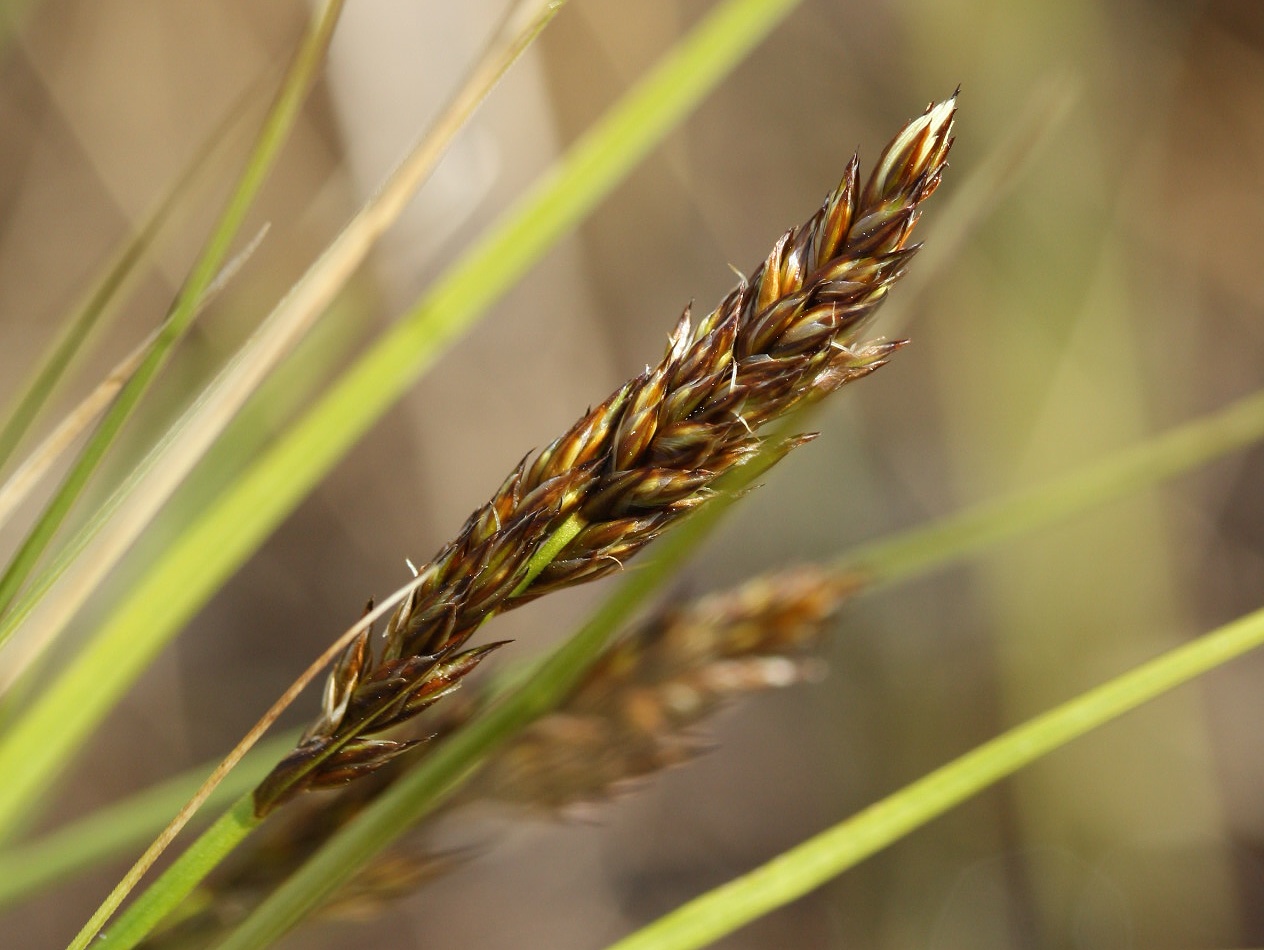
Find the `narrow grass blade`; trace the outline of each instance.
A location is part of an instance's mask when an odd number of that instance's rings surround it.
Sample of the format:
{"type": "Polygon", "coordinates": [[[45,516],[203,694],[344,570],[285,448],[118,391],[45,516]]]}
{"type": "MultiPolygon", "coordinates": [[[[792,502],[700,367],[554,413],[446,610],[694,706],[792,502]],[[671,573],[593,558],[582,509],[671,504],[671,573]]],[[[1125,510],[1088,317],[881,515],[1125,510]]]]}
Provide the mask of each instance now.
{"type": "Polygon", "coordinates": [[[168,894],[179,896],[172,902],[136,902],[111,930],[95,937],[81,933],[66,950],[82,950],[89,945],[112,950],[135,947],[183,898],[191,894],[207,873],[207,868],[229,853],[258,826],[259,820],[254,814],[252,793],[243,795],[195,841],[164,873],[161,879],[168,894]]]}
{"type": "MultiPolygon", "coordinates": [[[[23,461],[0,487],[0,524],[4,523],[17,510],[56,462],[101,414],[136,370],[156,338],[153,334],[116,365],[99,385],[61,420],[54,429],[23,461]]],[[[0,646],[7,640],[6,634],[0,633],[0,646]]]]}
{"type": "MultiPolygon", "coordinates": [[[[424,137],[386,183],[342,231],[205,390],[113,494],[66,549],[70,557],[60,559],[31,593],[0,626],[0,646],[20,623],[25,641],[35,646],[23,652],[24,665],[58,635],[227,426],[234,415],[293,345],[307,332],[364,259],[376,240],[394,221],[435,167],[468,117],[502,75],[560,8],[562,3],[530,0],[516,7],[432,132],[424,137]]],[[[19,668],[6,671],[8,679],[21,673],[19,668]]]]}
{"type": "Polygon", "coordinates": [[[1116,498],[1125,497],[1264,439],[1264,392],[1257,392],[1227,407],[1173,429],[1046,484],[976,506],[936,522],[866,544],[843,554],[836,565],[869,576],[872,585],[885,585],[902,581],[955,560],[994,548],[997,544],[1116,498]]]}
{"type": "MultiPolygon", "coordinates": [[[[167,817],[175,813],[194,793],[214,767],[214,763],[206,763],[38,838],[15,845],[0,853],[0,907],[11,904],[103,862],[119,858],[141,846],[156,834],[167,817]]],[[[298,739],[298,731],[272,739],[258,746],[218,788],[206,804],[221,808],[252,789],[298,739]]]]}
{"type": "Polygon", "coordinates": [[[0,744],[0,833],[10,828],[42,792],[67,759],[151,659],[261,541],[410,384],[439,357],[439,353],[585,213],[797,2],[793,0],[729,0],[569,151],[566,157],[390,331],[381,338],[310,412],[174,543],[168,554],[110,614],[96,639],[84,647],[0,744]]]}
{"type": "MultiPolygon", "coordinates": [[[[0,487],[0,525],[16,510],[65,450],[86,430],[130,379],[152,349],[161,331],[160,327],[116,365],[102,382],[64,418],[53,431],[0,487]]],[[[125,485],[94,513],[87,527],[60,552],[54,567],[32,585],[35,590],[0,619],[0,648],[4,645],[29,614],[32,606],[46,592],[54,577],[59,576],[82,550],[88,537],[97,530],[117,508],[119,496],[125,493],[125,485]]],[[[225,284],[256,248],[265,230],[229,264],[203,299],[206,303],[225,284]]],[[[22,671],[34,656],[16,661],[11,651],[5,654],[6,664],[0,671],[0,694],[22,671]]],[[[44,642],[51,637],[37,635],[33,639],[44,642]]],[[[137,480],[133,472],[127,484],[137,480]]]]}
{"type": "Polygon", "coordinates": [[[322,59],[344,0],[328,0],[316,14],[293,61],[234,192],[170,310],[156,342],[118,396],[0,580],[0,612],[10,605],[41,557],[117,435],[191,323],[207,291],[221,267],[247,213],[288,136],[322,59]]]}
{"type": "MultiPolygon", "coordinates": [[[[193,159],[145,218],[138,230],[118,249],[113,260],[93,283],[84,300],[62,321],[64,327],[19,394],[0,427],[0,471],[4,467],[57,386],[75,357],[82,351],[91,335],[105,325],[129,281],[163,230],[222,153],[225,145],[233,140],[232,132],[246,113],[248,101],[244,98],[233,106],[209,137],[196,151],[193,159]]],[[[0,523],[6,519],[0,505],[0,523]]],[[[111,378],[120,375],[117,367],[111,378]]]]}
{"type": "Polygon", "coordinates": [[[1260,610],[1179,647],[999,736],[843,822],[788,851],[759,868],[701,896],[645,928],[612,945],[608,950],[687,950],[702,947],[823,884],[993,784],[1073,740],[1159,696],[1264,644],[1264,610],[1260,610]]]}

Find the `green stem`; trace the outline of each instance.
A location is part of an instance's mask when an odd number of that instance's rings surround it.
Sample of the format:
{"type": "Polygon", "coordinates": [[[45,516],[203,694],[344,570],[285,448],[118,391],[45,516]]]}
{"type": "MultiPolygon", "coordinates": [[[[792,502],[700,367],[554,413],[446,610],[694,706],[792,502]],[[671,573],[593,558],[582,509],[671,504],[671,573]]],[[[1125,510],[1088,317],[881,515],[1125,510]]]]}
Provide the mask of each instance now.
{"type": "Polygon", "coordinates": [[[779,855],[770,862],[699,897],[611,946],[608,950],[689,950],[707,945],[751,921],[806,894],[991,785],[1062,746],[1161,695],[1264,644],[1264,610],[1259,610],[1144,664],[997,737],[828,830],[779,855]]]}
{"type": "MultiPolygon", "coordinates": [[[[40,838],[18,844],[0,853],[0,907],[6,906],[97,864],[123,855],[149,841],[199,788],[218,762],[204,763],[170,779],[59,828],[40,838]]],[[[253,788],[294,745],[299,735],[295,731],[260,745],[232,771],[206,802],[206,808],[222,808],[253,788]]]]}
{"type": "Polygon", "coordinates": [[[173,304],[157,340],[111,406],[38,521],[0,579],[0,613],[9,606],[60,527],[105,454],[196,315],[202,299],[223,264],[246,215],[289,134],[317,70],[342,7],[343,0],[329,0],[314,19],[281,88],[238,183],[210,237],[173,304]]]}
{"type": "Polygon", "coordinates": [[[245,794],[234,805],[197,839],[161,876],[146,893],[150,900],[134,902],[94,944],[94,938],[110,913],[103,905],[66,950],[83,950],[90,945],[111,950],[126,950],[135,946],[191,893],[211,869],[261,822],[254,815],[252,794],[245,794]]]}
{"type": "Polygon", "coordinates": [[[997,500],[978,505],[935,522],[862,545],[842,555],[835,563],[842,569],[869,575],[874,585],[883,586],[905,580],[950,562],[988,549],[1001,542],[1029,532],[1115,498],[1122,498],[1264,438],[1264,390],[1246,397],[1229,406],[1078,469],[1061,478],[997,500]]]}

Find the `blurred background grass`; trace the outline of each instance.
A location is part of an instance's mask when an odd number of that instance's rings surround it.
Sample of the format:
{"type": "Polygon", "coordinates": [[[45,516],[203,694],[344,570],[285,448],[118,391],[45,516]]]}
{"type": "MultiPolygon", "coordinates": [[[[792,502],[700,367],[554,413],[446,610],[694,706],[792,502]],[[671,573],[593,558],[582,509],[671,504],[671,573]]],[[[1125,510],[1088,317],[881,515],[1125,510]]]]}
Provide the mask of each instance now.
{"type": "MultiPolygon", "coordinates": [[[[67,780],[44,821],[63,820],[223,750],[372,593],[383,594],[452,533],[527,448],[540,445],[657,354],[682,305],[711,306],[784,228],[809,216],[857,146],[867,164],[904,119],[963,84],[953,168],[920,229],[933,245],[945,204],[1049,85],[1076,91],[1067,113],[961,251],[905,309],[897,331],[915,343],[819,417],[825,436],[784,463],[681,580],[681,591],[708,589],[781,562],[831,556],[856,542],[1046,478],[1257,388],[1264,379],[1260,206],[1264,197],[1264,9],[1249,0],[1033,3],[809,0],[588,222],[476,328],[274,537],[155,667],[67,780]]],[[[1255,497],[1264,457],[1257,451],[848,609],[829,650],[833,673],[823,684],[757,700],[723,719],[717,753],[606,809],[598,827],[521,821],[490,813],[449,821],[442,843],[487,846],[486,853],[372,923],[305,930],[293,946],[593,947],[766,858],[1023,718],[1261,603],[1264,508],[1255,497]]],[[[1264,743],[1259,734],[1264,658],[1242,661],[1055,755],[804,900],[728,939],[736,947],[1215,947],[1264,945],[1264,743]]],[[[303,3],[45,0],[30,4],[0,59],[0,400],[10,394],[91,276],[241,94],[287,55],[309,12],[303,3]]],[[[260,403],[211,472],[182,495],[166,527],[194,509],[352,347],[399,311],[440,267],[708,7],[694,0],[574,0],[508,78],[271,400],[260,403]]],[[[272,227],[262,247],[198,325],[136,434],[137,447],[263,314],[384,174],[450,90],[495,20],[500,2],[349,4],[320,86],[255,217],[272,227]]],[[[66,405],[157,321],[208,223],[213,202],[190,212],[88,361],[66,405]]],[[[7,915],[0,926],[13,946],[48,947],[66,939],[118,873],[115,867],[7,915]]],[[[495,624],[521,657],[563,637],[602,591],[597,586],[543,601],[495,624]]]]}

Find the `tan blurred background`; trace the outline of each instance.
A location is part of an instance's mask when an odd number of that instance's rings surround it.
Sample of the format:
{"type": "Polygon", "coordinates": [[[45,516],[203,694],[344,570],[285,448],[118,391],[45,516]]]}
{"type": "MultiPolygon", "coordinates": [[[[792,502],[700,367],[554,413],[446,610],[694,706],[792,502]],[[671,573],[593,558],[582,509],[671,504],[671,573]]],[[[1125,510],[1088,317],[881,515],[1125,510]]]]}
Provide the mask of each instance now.
{"type": "MultiPolygon", "coordinates": [[[[687,300],[709,307],[786,227],[809,216],[857,146],[868,163],[904,120],[963,85],[953,164],[920,229],[929,245],[955,224],[938,216],[968,182],[996,200],[964,245],[903,309],[898,331],[915,343],[821,416],[824,437],[788,460],[688,571],[685,589],[705,590],[788,561],[829,557],[853,544],[1043,479],[1232,400],[1264,384],[1264,6],[1252,0],[1061,0],[1020,4],[985,0],[809,0],[569,239],[462,340],[220,594],[112,719],[45,819],[63,820],[226,749],[318,649],[447,537],[529,447],[539,446],[660,351],[667,330],[687,300]],[[1015,177],[1001,178],[987,163],[1049,90],[1067,109],[1015,177]]],[[[818,831],[1014,723],[1264,601],[1264,454],[1256,451],[848,608],[828,649],[833,674],[821,684],[755,700],[722,720],[718,752],[606,810],[595,826],[475,816],[444,828],[444,842],[485,846],[485,854],[372,923],[305,929],[287,947],[595,948],[818,831]]],[[[1003,948],[1264,946],[1264,657],[1251,657],[1074,744],[806,898],[726,940],[725,947],[1003,948]]],[[[252,83],[273,81],[310,12],[300,1],[31,0],[0,58],[0,399],[12,392],[68,305],[252,83]]],[[[374,187],[452,89],[503,8],[498,1],[352,0],[337,33],[328,69],[247,230],[271,224],[264,243],[194,331],[135,436],[137,446],[243,336],[374,187]]],[[[311,365],[329,365],[399,313],[467,242],[712,4],[687,0],[572,0],[531,54],[508,76],[306,352],[311,365]]],[[[215,188],[179,227],[80,373],[67,404],[159,319],[215,208],[215,188]]],[[[114,867],[2,919],[4,947],[60,947],[118,874],[114,867]]],[[[596,586],[544,601],[496,623],[519,657],[560,640],[603,592],[596,586]]],[[[260,439],[294,407],[258,417],[260,439]]]]}

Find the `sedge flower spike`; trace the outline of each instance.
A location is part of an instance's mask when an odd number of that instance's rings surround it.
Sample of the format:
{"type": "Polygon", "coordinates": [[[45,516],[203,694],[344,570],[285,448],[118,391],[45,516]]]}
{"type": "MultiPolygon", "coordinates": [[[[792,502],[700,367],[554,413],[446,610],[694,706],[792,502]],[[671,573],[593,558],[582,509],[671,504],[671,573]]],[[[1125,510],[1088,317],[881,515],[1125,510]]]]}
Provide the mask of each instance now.
{"type": "Polygon", "coordinates": [[[857,156],[847,164],[841,183],[806,224],[782,234],[765,261],[696,324],[687,308],[675,326],[663,359],[619,388],[536,456],[523,458],[489,502],[472,514],[456,537],[418,571],[418,585],[393,614],[376,649],[369,630],[350,645],[329,676],[321,715],[292,752],[254,793],[260,816],[300,791],[339,785],[377,769],[414,743],[371,737],[404,722],[454,689],[500,643],[466,650],[462,646],[485,619],[543,594],[613,573],[673,523],[707,500],[717,479],[763,451],[778,459],[811,436],[776,440],[758,434],[761,427],[874,371],[902,344],[897,341],[859,341],[863,330],[918,248],[909,242],[923,201],[935,191],[946,165],[956,105],[956,94],[907,124],[886,148],[862,187],[857,156]],[[552,540],[569,537],[541,569],[534,561],[552,540]]]}

